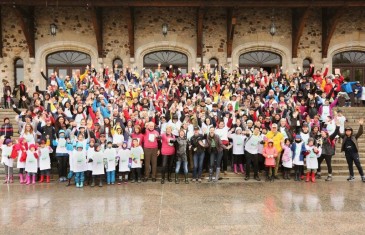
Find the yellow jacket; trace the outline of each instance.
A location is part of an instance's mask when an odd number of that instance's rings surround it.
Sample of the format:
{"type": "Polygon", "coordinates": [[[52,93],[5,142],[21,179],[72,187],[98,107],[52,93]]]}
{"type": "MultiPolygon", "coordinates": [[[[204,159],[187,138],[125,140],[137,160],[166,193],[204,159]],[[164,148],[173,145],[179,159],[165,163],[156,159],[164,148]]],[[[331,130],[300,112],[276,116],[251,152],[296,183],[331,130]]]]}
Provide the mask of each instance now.
{"type": "MultiPolygon", "coordinates": [[[[278,152],[281,152],[282,151],[281,142],[284,141],[284,137],[282,133],[281,132],[277,132],[275,135],[272,131],[269,131],[266,135],[266,136],[268,139],[272,139],[274,143],[274,146],[278,152]]],[[[266,144],[267,146],[267,143],[266,144]]]]}

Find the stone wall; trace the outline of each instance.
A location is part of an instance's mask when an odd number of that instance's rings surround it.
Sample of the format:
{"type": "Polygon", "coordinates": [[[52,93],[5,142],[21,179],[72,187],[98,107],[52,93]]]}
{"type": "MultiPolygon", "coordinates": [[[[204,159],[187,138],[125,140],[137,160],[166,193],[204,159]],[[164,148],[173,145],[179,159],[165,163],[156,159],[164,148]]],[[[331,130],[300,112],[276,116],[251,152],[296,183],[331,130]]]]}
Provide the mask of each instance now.
{"type": "MultiPolygon", "coordinates": [[[[135,61],[130,61],[127,20],[127,9],[103,8],[103,59],[97,60],[97,46],[90,11],[85,8],[72,8],[64,7],[56,8],[36,7],[35,12],[35,38],[36,56],[35,60],[30,59],[26,41],[18,20],[11,7],[3,7],[1,12],[3,25],[3,52],[4,58],[0,59],[0,75],[2,79],[14,80],[14,60],[21,57],[24,61],[25,73],[25,83],[31,86],[30,78],[35,80],[40,79],[39,72],[41,67],[45,67],[45,58],[48,53],[60,50],[79,50],[90,54],[96,67],[105,63],[111,66],[113,59],[120,57],[125,65],[143,67],[143,54],[151,51],[164,49],[175,50],[186,53],[189,58],[189,68],[195,67],[197,63],[196,56],[197,37],[196,32],[197,9],[191,8],[135,8],[135,61]],[[52,22],[58,26],[57,36],[49,36],[49,26],[52,22]],[[166,38],[162,34],[162,23],[166,23],[170,26],[166,38]]],[[[329,56],[328,60],[322,60],[321,49],[322,34],[321,9],[312,10],[305,25],[298,49],[298,59],[293,61],[291,57],[291,21],[292,13],[286,9],[276,9],[273,13],[271,9],[235,9],[234,15],[238,18],[234,34],[232,62],[227,59],[227,48],[226,9],[208,8],[205,14],[203,26],[203,63],[208,63],[209,59],[213,57],[217,58],[222,66],[233,66],[238,60],[239,55],[244,52],[263,49],[276,52],[282,55],[285,67],[291,69],[301,65],[304,58],[310,57],[319,69],[326,63],[331,66],[331,57],[339,50],[349,50],[354,49],[365,50],[365,9],[347,9],[337,26],[329,47],[329,56]],[[274,37],[269,34],[272,14],[278,31],[274,37]]]]}
{"type": "Polygon", "coordinates": [[[11,85],[14,85],[14,63],[15,59],[19,58],[23,59],[24,65],[24,76],[25,80],[28,80],[32,67],[29,61],[29,52],[25,37],[21,28],[20,23],[13,11],[11,7],[3,7],[1,12],[3,25],[2,24],[3,42],[3,59],[0,65],[0,76],[1,80],[5,79],[9,81],[11,85]]]}
{"type": "Polygon", "coordinates": [[[218,59],[219,64],[226,66],[227,62],[227,30],[226,9],[208,9],[206,11],[203,23],[203,49],[204,63],[208,63],[210,58],[214,58],[218,59]]]}
{"type": "Polygon", "coordinates": [[[298,58],[297,66],[301,66],[304,58],[311,58],[312,62],[317,65],[321,65],[316,67],[321,67],[322,65],[322,28],[321,17],[322,19],[321,9],[313,9],[309,14],[308,18],[305,24],[302,36],[299,42],[298,51],[298,58]]]}

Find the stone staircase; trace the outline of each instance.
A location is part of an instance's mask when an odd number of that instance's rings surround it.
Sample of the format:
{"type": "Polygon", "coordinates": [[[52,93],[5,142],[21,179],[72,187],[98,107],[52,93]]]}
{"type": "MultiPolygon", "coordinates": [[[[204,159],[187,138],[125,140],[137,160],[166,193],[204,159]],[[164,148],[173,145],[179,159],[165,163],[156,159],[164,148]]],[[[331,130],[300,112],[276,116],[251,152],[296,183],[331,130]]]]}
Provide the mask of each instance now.
{"type": "MultiPolygon", "coordinates": [[[[365,117],[365,107],[351,107],[349,108],[340,108],[347,119],[345,126],[349,126],[353,128],[355,133],[357,132],[359,126],[358,121],[360,118],[365,117]]],[[[332,158],[333,175],[348,176],[348,169],[346,159],[344,153],[340,153],[341,144],[337,143],[336,146],[336,155],[332,158]]],[[[9,117],[14,129],[14,140],[20,136],[17,132],[17,124],[14,118],[16,113],[9,109],[0,109],[0,120],[2,120],[6,117],[9,117]]],[[[363,167],[365,167],[365,134],[358,139],[360,151],[360,159],[363,167]]],[[[239,177],[242,178],[241,174],[237,175],[229,171],[227,175],[223,178],[235,178],[239,177]]],[[[327,167],[324,160],[322,166],[322,175],[326,175],[327,167]]],[[[57,179],[57,170],[55,165],[52,169],[53,179],[57,179]]],[[[2,179],[4,174],[5,174],[3,165],[0,165],[0,179],[2,179]]],[[[14,175],[17,179],[17,174],[18,170],[14,167],[14,175]]],[[[355,175],[358,175],[356,167],[354,165],[355,175]]]]}

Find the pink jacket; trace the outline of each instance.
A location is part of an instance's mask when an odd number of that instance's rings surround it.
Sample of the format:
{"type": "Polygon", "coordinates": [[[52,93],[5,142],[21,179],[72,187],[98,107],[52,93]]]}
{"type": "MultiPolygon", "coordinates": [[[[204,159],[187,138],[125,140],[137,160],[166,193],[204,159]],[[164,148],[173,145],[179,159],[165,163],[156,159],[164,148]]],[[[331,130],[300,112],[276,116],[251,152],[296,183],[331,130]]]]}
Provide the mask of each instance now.
{"type": "Polygon", "coordinates": [[[290,154],[292,150],[291,149],[291,148],[283,143],[281,143],[282,148],[283,150],[282,161],[285,162],[289,161],[291,157],[291,154],[290,154]]]}
{"type": "Polygon", "coordinates": [[[275,159],[278,155],[278,153],[275,147],[266,147],[263,149],[263,153],[262,153],[265,158],[265,165],[267,166],[274,167],[276,163],[275,164],[275,159]],[[267,157],[271,155],[275,156],[273,158],[269,158],[267,157]]]}
{"type": "Polygon", "coordinates": [[[170,143],[170,139],[174,140],[175,138],[175,136],[171,134],[172,135],[167,136],[166,134],[162,134],[161,137],[162,146],[161,150],[161,154],[164,155],[174,155],[175,153],[175,148],[173,143],[170,143]]]}
{"type": "Polygon", "coordinates": [[[158,142],[157,138],[159,135],[159,133],[155,130],[151,131],[148,129],[147,128],[143,137],[143,144],[144,148],[151,149],[158,148],[158,142]]]}

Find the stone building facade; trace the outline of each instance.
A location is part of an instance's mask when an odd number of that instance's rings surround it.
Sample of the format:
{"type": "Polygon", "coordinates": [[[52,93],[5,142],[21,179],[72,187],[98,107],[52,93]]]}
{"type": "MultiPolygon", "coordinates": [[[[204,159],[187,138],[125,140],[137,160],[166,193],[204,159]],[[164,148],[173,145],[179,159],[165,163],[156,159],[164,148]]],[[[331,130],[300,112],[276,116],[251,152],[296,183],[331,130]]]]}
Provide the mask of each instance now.
{"type": "Polygon", "coordinates": [[[231,57],[227,57],[227,10],[219,8],[206,8],[203,20],[202,49],[202,58],[197,58],[197,33],[196,8],[136,8],[134,12],[134,58],[130,57],[128,34],[127,8],[104,8],[102,13],[103,43],[103,52],[99,59],[96,39],[89,10],[85,8],[60,7],[56,8],[35,7],[35,58],[30,58],[26,40],[21,28],[19,20],[11,7],[3,7],[1,12],[3,33],[2,37],[3,45],[3,56],[0,60],[0,77],[11,81],[15,80],[15,61],[19,58],[23,59],[24,75],[24,83],[33,89],[33,81],[40,81],[41,86],[46,85],[40,75],[41,68],[47,69],[46,58],[50,53],[67,50],[78,51],[90,55],[92,64],[100,68],[103,64],[112,65],[114,58],[120,58],[124,64],[132,67],[143,68],[143,57],[148,53],[163,50],[177,51],[186,55],[188,59],[188,69],[199,67],[200,63],[208,63],[211,58],[216,59],[220,65],[231,68],[238,64],[240,55],[247,52],[262,50],[276,53],[281,56],[283,69],[291,71],[303,65],[303,60],[308,57],[319,69],[328,64],[332,69],[332,57],[337,53],[347,51],[365,51],[365,9],[359,8],[346,9],[337,26],[330,43],[327,58],[322,58],[322,17],[320,9],[312,9],[305,23],[303,33],[300,39],[298,49],[298,58],[292,58],[292,13],[290,9],[258,9],[239,9],[235,11],[237,21],[234,31],[231,57]],[[57,36],[51,36],[49,30],[50,23],[54,23],[58,26],[57,36]],[[277,30],[274,36],[270,36],[269,29],[273,17],[277,30]],[[161,27],[163,23],[168,23],[168,32],[166,36],[162,35],[161,27]]]}

